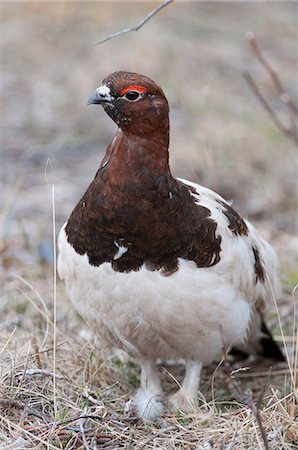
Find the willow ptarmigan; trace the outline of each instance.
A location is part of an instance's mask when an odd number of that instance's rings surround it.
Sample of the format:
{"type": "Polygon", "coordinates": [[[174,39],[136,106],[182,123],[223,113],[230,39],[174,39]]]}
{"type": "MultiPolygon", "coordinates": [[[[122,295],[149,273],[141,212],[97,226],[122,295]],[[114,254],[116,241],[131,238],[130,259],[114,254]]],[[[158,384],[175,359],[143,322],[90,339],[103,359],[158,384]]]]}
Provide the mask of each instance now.
{"type": "Polygon", "coordinates": [[[169,109],[167,100],[161,88],[148,77],[128,72],[115,72],[107,77],[91,96],[88,104],[100,104],[117,125],[118,129],[90,186],[71,214],[67,223],[60,232],[58,269],[72,303],[106,348],[115,347],[127,351],[141,366],[141,386],[133,400],[138,414],[145,419],[153,420],[163,411],[164,405],[161,383],[156,364],[156,360],[183,359],[187,371],[180,389],[169,398],[169,403],[176,408],[187,409],[196,399],[202,365],[221,357],[228,347],[238,346],[248,351],[281,360],[283,356],[271,336],[263,320],[263,313],[273,293],[278,295],[280,289],[277,271],[277,257],[270,245],[261,238],[252,225],[241,217],[224,198],[211,190],[189,181],[172,177],[169,165],[169,109]]]}

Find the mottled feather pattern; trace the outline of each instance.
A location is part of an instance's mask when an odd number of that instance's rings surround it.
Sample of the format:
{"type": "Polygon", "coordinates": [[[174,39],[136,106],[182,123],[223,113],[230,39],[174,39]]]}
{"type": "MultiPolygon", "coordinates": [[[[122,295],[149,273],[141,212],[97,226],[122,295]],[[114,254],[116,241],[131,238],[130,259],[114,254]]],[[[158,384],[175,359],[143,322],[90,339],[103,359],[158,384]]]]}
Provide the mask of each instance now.
{"type": "Polygon", "coordinates": [[[228,203],[218,199],[218,203],[222,205],[223,208],[222,211],[225,214],[229,221],[229,225],[228,226],[231,231],[236,235],[241,236],[247,236],[248,234],[248,229],[246,224],[242,217],[231,207],[228,203]]]}
{"type": "Polygon", "coordinates": [[[252,249],[254,254],[255,262],[254,266],[256,275],[256,281],[264,282],[265,280],[265,276],[263,264],[261,260],[260,253],[259,249],[255,246],[253,246],[252,249]]]}
{"type": "Polygon", "coordinates": [[[231,346],[235,346],[243,354],[256,353],[275,358],[280,361],[283,357],[264,322],[263,315],[273,295],[279,296],[278,260],[274,251],[249,222],[241,217],[224,198],[207,188],[186,180],[173,178],[169,166],[169,106],[162,89],[147,77],[135,73],[115,72],[105,79],[88,101],[92,104],[100,104],[119,127],[94,178],[83,197],[77,204],[59,235],[58,271],[75,308],[100,340],[102,348],[116,347],[126,351],[139,362],[141,369],[141,387],[133,401],[138,415],[151,421],[164,410],[163,391],[156,365],[157,359],[179,359],[185,362],[186,374],[181,387],[168,401],[173,407],[185,410],[196,398],[202,364],[207,364],[219,357],[231,346]]]}
{"type": "Polygon", "coordinates": [[[126,272],[137,270],[145,263],[150,270],[157,270],[161,269],[168,274],[178,269],[178,257],[195,261],[198,267],[209,267],[219,262],[221,236],[215,237],[216,223],[210,217],[210,210],[203,206],[197,205],[188,188],[183,183],[170,180],[166,185],[166,196],[163,192],[163,183],[147,188],[129,186],[124,190],[119,191],[110,188],[106,189],[105,177],[102,170],[97,176],[74,210],[67,224],[66,231],[70,243],[79,254],[87,254],[90,264],[97,266],[105,262],[111,262],[114,270],[126,272]],[[129,248],[120,260],[115,261],[114,257],[117,250],[115,242],[129,248]],[[171,191],[171,199],[167,193],[171,191]],[[188,216],[188,221],[183,220],[188,216]]]}

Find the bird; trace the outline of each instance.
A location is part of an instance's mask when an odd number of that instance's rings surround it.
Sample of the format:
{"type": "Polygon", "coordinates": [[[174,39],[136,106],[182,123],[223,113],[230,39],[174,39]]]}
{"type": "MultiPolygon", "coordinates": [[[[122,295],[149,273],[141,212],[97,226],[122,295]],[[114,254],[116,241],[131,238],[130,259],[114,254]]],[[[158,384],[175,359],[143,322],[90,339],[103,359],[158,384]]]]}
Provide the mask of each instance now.
{"type": "Polygon", "coordinates": [[[264,315],[273,296],[279,297],[281,291],[278,270],[278,258],[271,245],[262,238],[253,225],[234,210],[230,202],[208,188],[187,180],[173,177],[169,164],[169,105],[163,90],[149,77],[134,72],[118,71],[106,77],[90,97],[87,104],[100,105],[117,126],[116,134],[110,144],[92,182],[73,210],[59,234],[58,272],[74,307],[100,342],[101,348],[106,350],[119,349],[124,351],[140,365],[140,387],[131,399],[137,415],[144,420],[154,421],[169,408],[189,411],[196,403],[202,367],[219,359],[232,348],[247,355],[256,354],[283,362],[284,357],[266,325],[264,315]],[[166,398],[157,364],[159,360],[184,361],[185,376],[178,390],[166,398]]]}

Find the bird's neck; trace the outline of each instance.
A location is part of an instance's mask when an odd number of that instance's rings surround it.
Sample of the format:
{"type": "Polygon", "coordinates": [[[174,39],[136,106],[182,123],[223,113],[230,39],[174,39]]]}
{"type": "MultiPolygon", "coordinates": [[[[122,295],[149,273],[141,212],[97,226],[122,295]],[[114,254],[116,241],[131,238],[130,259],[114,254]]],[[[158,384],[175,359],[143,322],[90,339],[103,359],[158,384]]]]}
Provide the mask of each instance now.
{"type": "Polygon", "coordinates": [[[162,133],[158,132],[152,133],[142,137],[128,132],[124,132],[119,128],[113,141],[108,148],[104,160],[104,164],[106,164],[105,176],[114,184],[123,184],[137,182],[152,184],[152,182],[160,177],[171,177],[169,165],[169,155],[168,151],[169,141],[169,136],[168,129],[162,133]]]}

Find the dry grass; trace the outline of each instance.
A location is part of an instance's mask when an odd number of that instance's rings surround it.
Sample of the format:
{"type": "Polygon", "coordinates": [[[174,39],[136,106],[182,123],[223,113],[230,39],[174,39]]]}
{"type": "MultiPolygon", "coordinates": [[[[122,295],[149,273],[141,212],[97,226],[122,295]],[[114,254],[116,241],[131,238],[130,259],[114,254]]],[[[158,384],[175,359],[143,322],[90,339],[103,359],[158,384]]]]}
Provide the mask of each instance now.
{"type": "MultiPolygon", "coordinates": [[[[188,415],[176,411],[163,417],[155,424],[145,424],[135,418],[132,411],[125,412],[126,404],[139,381],[139,369],[130,361],[123,360],[116,356],[111,356],[104,361],[95,346],[85,337],[78,335],[78,323],[65,323],[65,316],[54,328],[53,315],[41,305],[41,298],[35,288],[16,279],[17,284],[22,286],[22,296],[30,301],[30,323],[37,324],[30,330],[19,316],[11,317],[11,324],[6,323],[7,339],[1,343],[1,397],[0,401],[1,417],[1,448],[48,448],[52,449],[107,448],[222,449],[263,448],[263,443],[257,421],[247,401],[247,396],[253,391],[254,403],[262,393],[261,420],[266,433],[270,449],[294,449],[297,444],[297,422],[295,422],[297,393],[295,382],[297,375],[297,356],[292,355],[294,367],[289,368],[283,365],[273,368],[264,368],[263,363],[245,362],[246,369],[238,364],[233,364],[234,374],[231,375],[232,366],[205,368],[198,408],[188,415]],[[54,330],[57,334],[56,359],[54,364],[54,330]],[[20,319],[19,330],[15,327],[20,319]]],[[[163,382],[168,391],[176,389],[173,380],[180,379],[182,372],[181,367],[161,367],[163,382]]],[[[292,336],[285,334],[286,345],[290,352],[298,342],[292,342],[292,336]]]]}
{"type": "MultiPolygon", "coordinates": [[[[65,310],[55,327],[53,313],[47,309],[47,303],[32,284],[18,278],[11,281],[10,289],[13,293],[18,286],[22,298],[29,302],[26,313],[19,310],[14,316],[10,306],[7,310],[7,322],[0,322],[8,337],[1,342],[1,397],[0,401],[1,415],[1,448],[63,448],[67,449],[88,448],[219,448],[264,448],[256,419],[249,406],[244,405],[247,392],[252,387],[256,397],[266,388],[262,402],[261,418],[271,449],[294,449],[297,444],[297,423],[295,424],[297,389],[294,382],[297,378],[297,338],[285,333],[285,341],[294,366],[267,369],[249,362],[250,369],[241,370],[241,366],[233,365],[239,369],[232,377],[219,367],[208,367],[204,374],[198,408],[192,414],[186,415],[178,412],[165,416],[156,424],[144,424],[136,419],[131,412],[125,412],[125,405],[132,391],[138,384],[139,369],[131,362],[112,356],[105,361],[93,345],[84,337],[78,335],[79,325],[71,320],[66,325],[65,310]],[[55,332],[57,336],[57,345],[53,347],[55,332]],[[296,346],[296,356],[290,352],[296,346]],[[237,383],[238,393],[233,392],[237,383]],[[57,356],[54,364],[54,350],[57,356]]],[[[161,368],[164,384],[168,390],[173,389],[173,379],[181,377],[181,368],[161,368]]]]}
{"type": "MultiPolygon", "coordinates": [[[[124,26],[135,24],[153,6],[146,4],[81,4],[80,3],[1,4],[2,24],[1,56],[4,62],[1,94],[4,112],[2,131],[3,148],[0,177],[3,184],[0,209],[0,255],[1,261],[0,282],[3,287],[0,299],[0,448],[65,449],[125,448],[196,449],[263,449],[265,445],[257,422],[255,407],[260,403],[260,417],[271,450],[296,449],[298,444],[297,415],[297,368],[298,344],[294,292],[297,281],[296,223],[296,148],[279,133],[253,97],[241,76],[242,67],[249,65],[267,96],[282,115],[283,111],[268,79],[246,52],[244,35],[249,29],[256,33],[259,43],[280,73],[287,89],[295,96],[295,5],[290,3],[234,4],[191,3],[177,4],[160,14],[137,35],[125,36],[95,49],[88,44],[124,26]],[[75,315],[65,295],[63,286],[53,278],[52,236],[53,203],[56,208],[56,225],[58,230],[93,175],[92,171],[114,131],[113,125],[100,113],[84,108],[88,96],[107,73],[120,68],[143,72],[158,80],[165,88],[171,104],[172,137],[171,150],[172,166],[175,174],[198,180],[234,200],[239,211],[251,219],[274,246],[280,257],[284,293],[278,304],[282,333],[275,305],[269,310],[268,323],[278,341],[287,347],[290,363],[269,367],[262,361],[247,360],[244,371],[241,363],[224,362],[204,368],[197,409],[187,416],[177,411],[166,415],[154,424],[143,424],[125,406],[139,382],[139,368],[130,361],[111,354],[104,360],[84,325],[75,315]],[[56,197],[52,204],[53,183],[56,197]]],[[[165,389],[170,392],[175,389],[183,374],[182,367],[160,367],[165,389]]]]}

